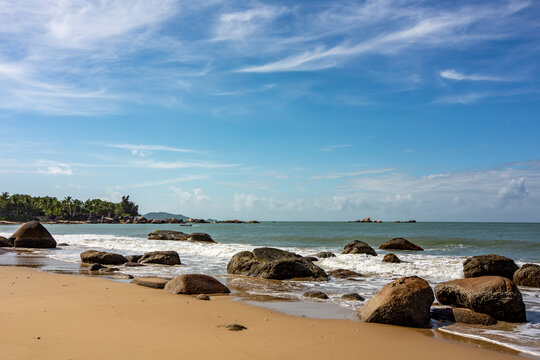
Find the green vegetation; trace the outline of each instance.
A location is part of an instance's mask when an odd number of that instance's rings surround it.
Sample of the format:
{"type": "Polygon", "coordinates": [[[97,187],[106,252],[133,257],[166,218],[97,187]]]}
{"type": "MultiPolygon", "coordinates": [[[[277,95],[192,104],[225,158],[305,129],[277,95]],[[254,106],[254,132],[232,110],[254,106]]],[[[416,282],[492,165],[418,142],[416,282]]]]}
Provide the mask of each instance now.
{"type": "Polygon", "coordinates": [[[18,221],[35,220],[43,218],[57,220],[79,220],[84,221],[90,218],[113,217],[119,217],[138,216],[138,205],[130,201],[129,196],[122,196],[122,200],[118,203],[110,202],[98,199],[90,199],[83,201],[69,197],[59,200],[55,197],[33,197],[29,195],[19,194],[9,195],[6,191],[0,195],[0,219],[18,221]]]}

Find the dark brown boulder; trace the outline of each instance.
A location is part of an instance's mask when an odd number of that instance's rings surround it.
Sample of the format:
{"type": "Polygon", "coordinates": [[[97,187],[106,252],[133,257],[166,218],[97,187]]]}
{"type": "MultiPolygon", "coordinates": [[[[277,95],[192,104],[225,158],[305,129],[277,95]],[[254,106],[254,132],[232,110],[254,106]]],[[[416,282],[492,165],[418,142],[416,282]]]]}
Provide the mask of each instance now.
{"type": "Polygon", "coordinates": [[[171,279],[156,277],[149,276],[147,277],[137,277],[132,279],[131,283],[141,286],[143,286],[158,289],[163,289],[165,286],[171,279]]]}
{"type": "Polygon", "coordinates": [[[399,263],[402,261],[394,254],[390,253],[385,255],[382,261],[384,262],[391,263],[399,263]]]}
{"type": "Polygon", "coordinates": [[[0,236],[0,247],[13,247],[13,242],[10,240],[4,237],[0,236]]]}
{"type": "Polygon", "coordinates": [[[232,274],[257,277],[268,279],[283,280],[297,278],[309,278],[317,280],[327,280],[328,277],[324,270],[297,254],[282,250],[273,248],[256,248],[253,252],[245,251],[235,254],[227,265],[227,273],[232,274]]]}
{"type": "Polygon", "coordinates": [[[472,324],[481,325],[487,326],[496,324],[498,321],[489,315],[476,312],[469,309],[463,308],[459,308],[445,307],[443,308],[432,308],[431,317],[436,320],[443,321],[448,321],[456,323],[472,324]]]}
{"type": "Polygon", "coordinates": [[[187,239],[188,241],[197,242],[216,243],[209,234],[203,233],[193,233],[189,234],[187,239]]]}
{"type": "Polygon", "coordinates": [[[411,242],[404,238],[398,237],[400,238],[394,238],[391,240],[380,245],[379,249],[394,250],[400,250],[419,251],[423,251],[423,249],[417,245],[411,242]]]}
{"type": "Polygon", "coordinates": [[[514,282],[504,277],[496,276],[485,276],[475,278],[459,279],[441,283],[435,287],[435,294],[437,299],[441,304],[467,308],[477,312],[487,314],[498,320],[510,322],[526,322],[525,306],[523,302],[521,293],[514,282]]]}
{"type": "Polygon", "coordinates": [[[80,254],[81,260],[84,263],[98,264],[107,265],[120,265],[126,263],[127,259],[123,255],[115,253],[105,252],[93,250],[89,250],[80,254]]]}
{"type": "Polygon", "coordinates": [[[188,239],[188,235],[184,233],[179,231],[165,230],[156,230],[149,234],[148,235],[148,239],[151,240],[164,240],[181,241],[185,241],[188,239]]]}
{"type": "Polygon", "coordinates": [[[429,327],[430,315],[430,307],[434,300],[433,292],[427,281],[415,276],[410,277],[404,277],[393,281],[385,286],[359,310],[360,317],[363,321],[413,327],[429,327]]]}
{"type": "Polygon", "coordinates": [[[177,277],[168,282],[164,289],[176,294],[203,294],[226,293],[230,293],[230,290],[220,282],[211,276],[200,274],[186,274],[177,277]]]}
{"type": "Polygon", "coordinates": [[[151,264],[174,265],[180,265],[181,263],[178,253],[175,251],[155,251],[151,252],[146,252],[138,261],[139,263],[146,264],[151,264]]]}
{"type": "Polygon", "coordinates": [[[464,261],[463,267],[465,278],[471,278],[485,276],[502,276],[512,280],[515,271],[519,268],[512,259],[503,256],[492,254],[486,255],[474,256],[464,261]]]}
{"type": "Polygon", "coordinates": [[[137,263],[140,259],[143,256],[141,255],[127,255],[126,258],[128,261],[128,262],[133,263],[137,263]]]}
{"type": "Polygon", "coordinates": [[[377,256],[377,254],[375,250],[370,246],[366,243],[358,240],[355,240],[345,246],[343,251],[342,254],[365,254],[373,256],[377,256]]]}
{"type": "Polygon", "coordinates": [[[335,270],[332,270],[328,272],[328,276],[329,275],[335,278],[346,278],[359,277],[363,276],[359,273],[351,270],[343,269],[339,269],[335,270]]]}
{"type": "Polygon", "coordinates": [[[91,264],[88,269],[90,270],[88,271],[97,271],[104,268],[105,267],[101,264],[97,263],[93,264],[91,264]]]}
{"type": "Polygon", "coordinates": [[[513,276],[513,280],[516,284],[520,286],[535,287],[540,287],[540,266],[535,264],[524,264],[520,269],[515,272],[513,276]]]}
{"type": "Polygon", "coordinates": [[[365,298],[356,293],[351,293],[349,294],[345,294],[341,296],[341,299],[349,301],[364,301],[365,299],[365,298]]]}
{"type": "Polygon", "coordinates": [[[304,297],[317,299],[324,300],[329,299],[329,297],[324,292],[318,291],[307,291],[309,292],[305,292],[302,296],[304,297]]]}
{"type": "Polygon", "coordinates": [[[146,265],[137,262],[133,262],[129,261],[125,263],[124,262],[123,266],[130,267],[141,267],[146,265]]]}
{"type": "Polygon", "coordinates": [[[337,256],[334,253],[330,252],[320,252],[313,255],[311,256],[318,258],[329,258],[337,256]]]}
{"type": "Polygon", "coordinates": [[[22,224],[19,228],[8,240],[13,243],[13,247],[24,248],[56,248],[56,242],[52,236],[47,230],[40,222],[33,221],[22,224]]]}

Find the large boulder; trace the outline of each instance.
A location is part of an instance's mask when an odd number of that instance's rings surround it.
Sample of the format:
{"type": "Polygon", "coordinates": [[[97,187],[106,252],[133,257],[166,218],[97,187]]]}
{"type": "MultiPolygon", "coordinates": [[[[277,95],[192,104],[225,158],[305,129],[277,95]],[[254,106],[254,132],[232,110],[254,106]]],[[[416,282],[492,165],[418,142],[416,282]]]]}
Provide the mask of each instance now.
{"type": "Polygon", "coordinates": [[[10,242],[12,242],[14,247],[25,248],[56,248],[56,242],[52,236],[47,230],[40,222],[33,221],[22,224],[19,228],[9,239],[10,242]]]}
{"type": "Polygon", "coordinates": [[[327,280],[328,277],[324,270],[299,255],[294,253],[273,248],[256,248],[253,252],[245,251],[235,254],[227,265],[227,273],[232,274],[257,277],[268,279],[282,280],[296,278],[310,278],[318,280],[327,280]]]}
{"type": "Polygon", "coordinates": [[[149,234],[148,235],[148,239],[151,240],[166,240],[183,241],[187,240],[188,236],[188,235],[184,233],[179,231],[165,230],[156,230],[149,234]]]}
{"type": "Polygon", "coordinates": [[[513,276],[513,280],[517,285],[521,286],[536,287],[540,287],[540,266],[535,264],[524,264],[520,269],[515,272],[513,276]]]}
{"type": "Polygon", "coordinates": [[[13,242],[10,240],[4,237],[0,236],[0,247],[13,247],[13,242]]]}
{"type": "Polygon", "coordinates": [[[417,245],[411,242],[404,238],[398,237],[400,238],[394,238],[390,241],[386,242],[379,246],[379,249],[392,250],[400,250],[419,251],[423,251],[423,249],[417,245]]]}
{"type": "Polygon", "coordinates": [[[434,300],[433,292],[427,281],[415,276],[410,277],[404,277],[393,281],[385,286],[359,310],[359,316],[363,321],[396,325],[414,327],[429,327],[430,315],[430,307],[434,300]]]}
{"type": "Polygon", "coordinates": [[[464,261],[463,268],[465,278],[469,278],[485,276],[502,276],[512,280],[515,271],[519,268],[512,259],[503,256],[492,254],[486,255],[474,256],[464,261]]]}
{"type": "Polygon", "coordinates": [[[93,250],[88,250],[80,254],[81,261],[84,263],[96,264],[109,265],[119,265],[128,262],[126,258],[123,255],[115,253],[105,252],[93,250]]]}
{"type": "Polygon", "coordinates": [[[174,265],[180,265],[181,263],[179,255],[176,251],[155,251],[151,252],[146,252],[138,261],[139,263],[146,264],[151,264],[174,265]]]}
{"type": "Polygon", "coordinates": [[[200,274],[185,274],[177,277],[168,282],[165,286],[165,290],[169,291],[176,294],[203,294],[226,293],[230,293],[230,290],[220,282],[211,276],[200,274]]]}
{"type": "Polygon", "coordinates": [[[189,234],[187,239],[188,241],[197,242],[216,243],[209,234],[203,233],[193,233],[189,234]]]}
{"type": "Polygon", "coordinates": [[[358,240],[355,240],[345,246],[343,251],[342,254],[365,254],[373,256],[377,256],[377,254],[375,250],[370,246],[366,243],[358,240]]]}
{"type": "Polygon", "coordinates": [[[514,282],[504,277],[498,276],[485,276],[475,278],[459,279],[441,283],[435,287],[435,294],[437,299],[441,304],[467,308],[477,312],[487,314],[498,320],[510,322],[526,322],[525,306],[520,292],[514,282]]]}

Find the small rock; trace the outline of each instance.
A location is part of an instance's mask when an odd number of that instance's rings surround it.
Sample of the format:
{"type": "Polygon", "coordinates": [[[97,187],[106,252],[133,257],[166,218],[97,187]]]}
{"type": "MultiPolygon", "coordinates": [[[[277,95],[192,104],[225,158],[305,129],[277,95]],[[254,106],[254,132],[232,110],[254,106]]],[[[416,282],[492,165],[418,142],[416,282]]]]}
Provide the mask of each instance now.
{"type": "Polygon", "coordinates": [[[389,253],[390,254],[386,254],[383,259],[383,262],[392,263],[400,263],[401,261],[395,254],[389,253]]]}
{"type": "Polygon", "coordinates": [[[67,243],[60,243],[56,245],[59,246],[66,247],[70,245],[67,243]]]}
{"type": "Polygon", "coordinates": [[[305,297],[319,299],[324,300],[328,299],[328,295],[323,292],[317,291],[308,291],[303,294],[303,297],[305,297]]]}
{"type": "Polygon", "coordinates": [[[148,287],[158,289],[164,289],[165,286],[171,279],[156,277],[149,276],[147,277],[137,277],[135,278],[130,282],[136,285],[148,287]]]}
{"type": "Polygon", "coordinates": [[[311,256],[318,258],[327,258],[336,257],[336,255],[334,253],[330,252],[320,252],[313,255],[311,256]]]}
{"type": "Polygon", "coordinates": [[[342,254],[365,254],[373,256],[377,256],[377,254],[375,250],[370,246],[366,243],[358,240],[355,240],[345,246],[343,251],[342,254]]]}
{"type": "Polygon", "coordinates": [[[208,301],[210,300],[210,297],[208,295],[204,294],[201,294],[195,297],[197,300],[201,300],[208,301]]]}
{"type": "Polygon", "coordinates": [[[335,270],[332,270],[328,272],[328,276],[329,275],[335,278],[346,278],[359,277],[363,276],[359,273],[351,270],[343,269],[339,269],[335,270]]]}
{"type": "Polygon", "coordinates": [[[100,264],[96,263],[95,264],[91,264],[89,268],[90,271],[97,271],[103,268],[104,268],[104,266],[100,264]]]}
{"type": "Polygon", "coordinates": [[[247,327],[244,326],[239,324],[226,324],[228,325],[224,325],[218,326],[225,328],[230,331],[238,331],[247,330],[247,327]]]}
{"type": "Polygon", "coordinates": [[[166,284],[165,289],[166,290],[176,294],[203,294],[226,293],[230,293],[230,290],[224,285],[216,279],[210,276],[202,274],[184,274],[173,279],[166,284]]]}
{"type": "Polygon", "coordinates": [[[394,238],[391,240],[387,242],[380,245],[379,249],[400,250],[419,251],[423,251],[423,249],[417,245],[411,242],[404,238],[398,237],[400,238],[394,238]]]}
{"type": "Polygon", "coordinates": [[[123,266],[130,267],[141,267],[146,265],[140,263],[134,262],[126,262],[128,263],[124,263],[123,266]]]}
{"type": "Polygon", "coordinates": [[[93,250],[89,250],[80,254],[81,261],[85,263],[96,263],[106,265],[120,265],[126,263],[127,259],[123,255],[119,254],[99,251],[93,250]]]}
{"type": "Polygon", "coordinates": [[[341,296],[341,299],[349,301],[364,301],[365,299],[365,298],[356,293],[351,293],[349,294],[345,294],[341,296]]]}
{"type": "Polygon", "coordinates": [[[155,251],[151,252],[146,252],[138,261],[139,263],[146,264],[151,264],[174,265],[180,265],[181,263],[178,253],[175,251],[155,251]]]}
{"type": "Polygon", "coordinates": [[[126,256],[127,261],[131,263],[137,263],[143,255],[130,255],[126,256]]]}

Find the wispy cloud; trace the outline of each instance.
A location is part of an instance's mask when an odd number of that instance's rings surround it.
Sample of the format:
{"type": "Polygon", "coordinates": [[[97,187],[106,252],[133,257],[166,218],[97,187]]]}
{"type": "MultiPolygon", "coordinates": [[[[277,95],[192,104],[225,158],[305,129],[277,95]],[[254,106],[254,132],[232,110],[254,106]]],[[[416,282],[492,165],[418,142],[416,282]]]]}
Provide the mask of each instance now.
{"type": "Polygon", "coordinates": [[[137,188],[152,187],[171,184],[182,182],[185,182],[197,180],[207,179],[209,177],[206,175],[190,175],[171,179],[162,180],[151,182],[140,183],[134,184],[129,184],[118,187],[120,188],[137,188]]]}
{"type": "Polygon", "coordinates": [[[324,174],[318,175],[314,175],[307,179],[312,180],[324,179],[326,180],[342,178],[347,177],[352,177],[365,175],[372,174],[379,174],[384,173],[391,172],[395,170],[395,168],[386,168],[382,169],[373,169],[357,171],[353,172],[331,173],[324,174]]]}
{"type": "Polygon", "coordinates": [[[207,161],[176,161],[170,162],[164,161],[146,160],[141,161],[134,161],[130,163],[133,166],[145,168],[158,169],[181,169],[190,168],[211,169],[228,168],[240,166],[240,164],[219,163],[207,161]]]}
{"type": "Polygon", "coordinates": [[[440,76],[444,78],[453,80],[462,81],[497,81],[495,82],[502,81],[511,81],[505,78],[495,76],[475,74],[465,74],[458,72],[454,70],[444,70],[439,73],[440,76]]]}
{"type": "Polygon", "coordinates": [[[163,151],[168,152],[189,153],[198,153],[200,154],[204,152],[195,150],[175,147],[163,145],[158,145],[136,144],[110,144],[96,143],[100,145],[112,148],[123,149],[128,150],[132,152],[145,151],[163,151]]]}
{"type": "Polygon", "coordinates": [[[353,145],[347,144],[340,144],[336,145],[332,145],[321,148],[318,150],[326,152],[330,152],[336,149],[343,148],[351,147],[353,145]]]}

